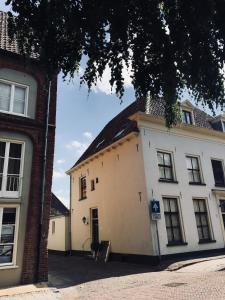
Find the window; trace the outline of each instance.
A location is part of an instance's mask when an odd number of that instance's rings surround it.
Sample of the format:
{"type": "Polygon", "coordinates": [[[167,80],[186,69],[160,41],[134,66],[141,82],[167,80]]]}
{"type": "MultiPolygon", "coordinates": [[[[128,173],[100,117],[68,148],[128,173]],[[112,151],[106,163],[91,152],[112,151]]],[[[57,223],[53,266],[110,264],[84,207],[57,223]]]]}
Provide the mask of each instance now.
{"type": "Polygon", "coordinates": [[[95,181],[93,180],[91,180],[91,191],[94,191],[95,189],[95,181]]]}
{"type": "Polygon", "coordinates": [[[166,226],[168,242],[168,244],[176,244],[183,243],[183,240],[181,230],[179,212],[177,200],[176,198],[163,198],[164,209],[164,213],[166,226]]]}
{"type": "Polygon", "coordinates": [[[55,221],[52,221],[52,234],[55,234],[55,221]]]}
{"type": "Polygon", "coordinates": [[[182,122],[188,124],[193,124],[192,115],[192,113],[190,111],[182,110],[182,122]]]}
{"type": "Polygon", "coordinates": [[[22,165],[21,160],[22,162],[22,152],[23,144],[19,143],[0,141],[0,196],[13,197],[18,197],[20,192],[21,181],[22,165]]]}
{"type": "Polygon", "coordinates": [[[172,162],[172,158],[170,153],[161,152],[157,152],[158,160],[158,165],[159,169],[160,177],[161,180],[170,181],[174,181],[173,168],[172,162]]]}
{"type": "Polygon", "coordinates": [[[201,178],[201,174],[199,164],[199,158],[197,157],[190,156],[186,156],[186,160],[188,173],[189,181],[191,183],[200,183],[202,182],[201,178]]]}
{"type": "Polygon", "coordinates": [[[0,111],[1,111],[18,114],[22,115],[26,115],[26,105],[28,93],[28,87],[26,87],[22,85],[17,84],[8,82],[9,81],[2,81],[1,79],[0,84],[0,111]]]}
{"type": "Polygon", "coordinates": [[[199,241],[206,241],[211,239],[210,234],[208,219],[207,209],[206,207],[206,203],[205,199],[194,199],[193,202],[197,228],[198,231],[199,241]]]}
{"type": "Polygon", "coordinates": [[[225,186],[224,174],[223,165],[222,161],[220,160],[211,160],[214,177],[216,187],[217,186],[225,186]]]}
{"type": "Polygon", "coordinates": [[[84,176],[85,177],[81,177],[80,180],[80,199],[85,199],[87,195],[86,194],[87,190],[86,181],[86,177],[84,176]]]}
{"type": "Polygon", "coordinates": [[[16,230],[16,218],[17,210],[16,208],[6,207],[0,207],[0,267],[4,265],[13,264],[15,255],[16,230]]]}

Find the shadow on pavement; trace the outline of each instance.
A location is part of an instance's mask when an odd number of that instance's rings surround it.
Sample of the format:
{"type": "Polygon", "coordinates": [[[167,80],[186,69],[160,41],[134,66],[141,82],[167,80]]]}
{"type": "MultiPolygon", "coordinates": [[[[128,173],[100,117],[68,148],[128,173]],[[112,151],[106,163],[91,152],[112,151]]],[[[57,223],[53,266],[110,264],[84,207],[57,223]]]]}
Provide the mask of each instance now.
{"type": "Polygon", "coordinates": [[[123,276],[142,273],[153,272],[158,271],[164,269],[164,266],[158,267],[154,267],[147,265],[126,263],[124,262],[117,262],[99,263],[92,260],[90,258],[73,256],[66,256],[54,255],[50,254],[49,257],[49,283],[50,287],[54,287],[59,289],[80,284],[87,282],[106,278],[123,276]]]}

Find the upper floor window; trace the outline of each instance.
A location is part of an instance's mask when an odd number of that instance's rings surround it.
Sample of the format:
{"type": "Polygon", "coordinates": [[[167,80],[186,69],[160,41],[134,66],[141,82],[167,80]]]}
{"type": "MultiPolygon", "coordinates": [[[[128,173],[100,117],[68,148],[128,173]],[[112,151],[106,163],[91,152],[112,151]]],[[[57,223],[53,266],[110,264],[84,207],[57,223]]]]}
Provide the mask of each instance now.
{"type": "Polygon", "coordinates": [[[211,160],[212,166],[214,177],[216,187],[217,186],[225,186],[224,171],[223,164],[221,160],[215,160],[213,159],[211,160]]]}
{"type": "Polygon", "coordinates": [[[80,178],[80,199],[85,199],[87,196],[87,187],[86,180],[86,176],[84,176],[80,178]]]}
{"type": "Polygon", "coordinates": [[[17,208],[13,207],[0,207],[0,267],[2,266],[11,265],[15,263],[16,251],[15,247],[16,239],[17,228],[16,227],[17,212],[17,208]]]}
{"type": "Polygon", "coordinates": [[[4,141],[0,141],[0,197],[19,197],[21,184],[22,166],[22,152],[23,144],[21,143],[8,142],[4,141]]]}
{"type": "Polygon", "coordinates": [[[182,122],[188,124],[193,124],[192,114],[191,112],[186,110],[182,110],[182,122]]]}
{"type": "Polygon", "coordinates": [[[28,87],[19,84],[13,83],[6,81],[0,80],[0,111],[16,114],[22,115],[26,115],[26,111],[28,92],[28,87]]]}
{"type": "Polygon", "coordinates": [[[190,156],[186,156],[187,170],[188,170],[189,182],[192,183],[200,183],[202,182],[200,168],[199,162],[199,158],[198,157],[190,156]]]}
{"type": "Polygon", "coordinates": [[[172,160],[171,153],[163,152],[159,151],[157,152],[158,160],[158,164],[160,176],[160,180],[170,181],[174,181],[174,177],[173,166],[172,160]]]}

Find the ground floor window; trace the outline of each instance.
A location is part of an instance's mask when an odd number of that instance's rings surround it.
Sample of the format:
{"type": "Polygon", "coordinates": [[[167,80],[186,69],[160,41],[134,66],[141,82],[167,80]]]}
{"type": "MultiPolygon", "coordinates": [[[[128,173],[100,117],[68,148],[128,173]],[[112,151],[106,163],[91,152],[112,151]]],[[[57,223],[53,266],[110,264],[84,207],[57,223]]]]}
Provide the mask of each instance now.
{"type": "Polygon", "coordinates": [[[206,241],[211,239],[210,232],[209,224],[208,219],[208,214],[206,204],[206,200],[204,199],[195,199],[193,200],[195,215],[197,228],[198,232],[199,240],[201,242],[206,241]]]}
{"type": "Polygon", "coordinates": [[[166,227],[167,232],[168,244],[173,244],[182,243],[183,241],[181,229],[179,211],[178,202],[177,198],[163,198],[164,210],[165,219],[166,227]]]}
{"type": "Polygon", "coordinates": [[[14,262],[15,253],[16,235],[17,230],[16,226],[17,222],[17,214],[18,208],[14,207],[4,207],[0,206],[0,266],[4,265],[13,264],[14,262]]]}

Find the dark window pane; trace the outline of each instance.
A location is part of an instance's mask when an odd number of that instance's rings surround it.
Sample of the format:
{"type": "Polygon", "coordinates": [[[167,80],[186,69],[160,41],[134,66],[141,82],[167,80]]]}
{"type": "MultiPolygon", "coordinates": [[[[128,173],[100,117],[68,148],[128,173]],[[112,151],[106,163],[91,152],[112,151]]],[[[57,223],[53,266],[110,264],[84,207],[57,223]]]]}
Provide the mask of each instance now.
{"type": "Polygon", "coordinates": [[[13,251],[13,245],[0,245],[0,264],[9,263],[13,262],[12,261],[13,251]]]}
{"type": "Polygon", "coordinates": [[[92,212],[92,218],[98,218],[98,209],[93,209],[92,212]]]}
{"type": "Polygon", "coordinates": [[[16,208],[4,208],[3,211],[3,219],[2,223],[3,225],[10,224],[15,224],[16,214],[16,208]]]}
{"type": "Polygon", "coordinates": [[[20,159],[9,159],[8,166],[8,174],[20,174],[20,159]]]}
{"type": "Polygon", "coordinates": [[[3,172],[4,162],[4,158],[0,157],[0,171],[1,175],[3,172]]]}
{"type": "Polygon", "coordinates": [[[6,143],[4,142],[0,142],[0,156],[3,157],[5,156],[5,151],[6,143]]]}
{"type": "Polygon", "coordinates": [[[222,161],[216,160],[212,160],[211,163],[212,163],[212,167],[214,176],[215,184],[218,185],[225,185],[224,177],[224,173],[223,168],[222,161]]]}
{"type": "Polygon", "coordinates": [[[20,144],[10,143],[10,146],[9,157],[14,158],[21,158],[22,145],[20,144]]]}

